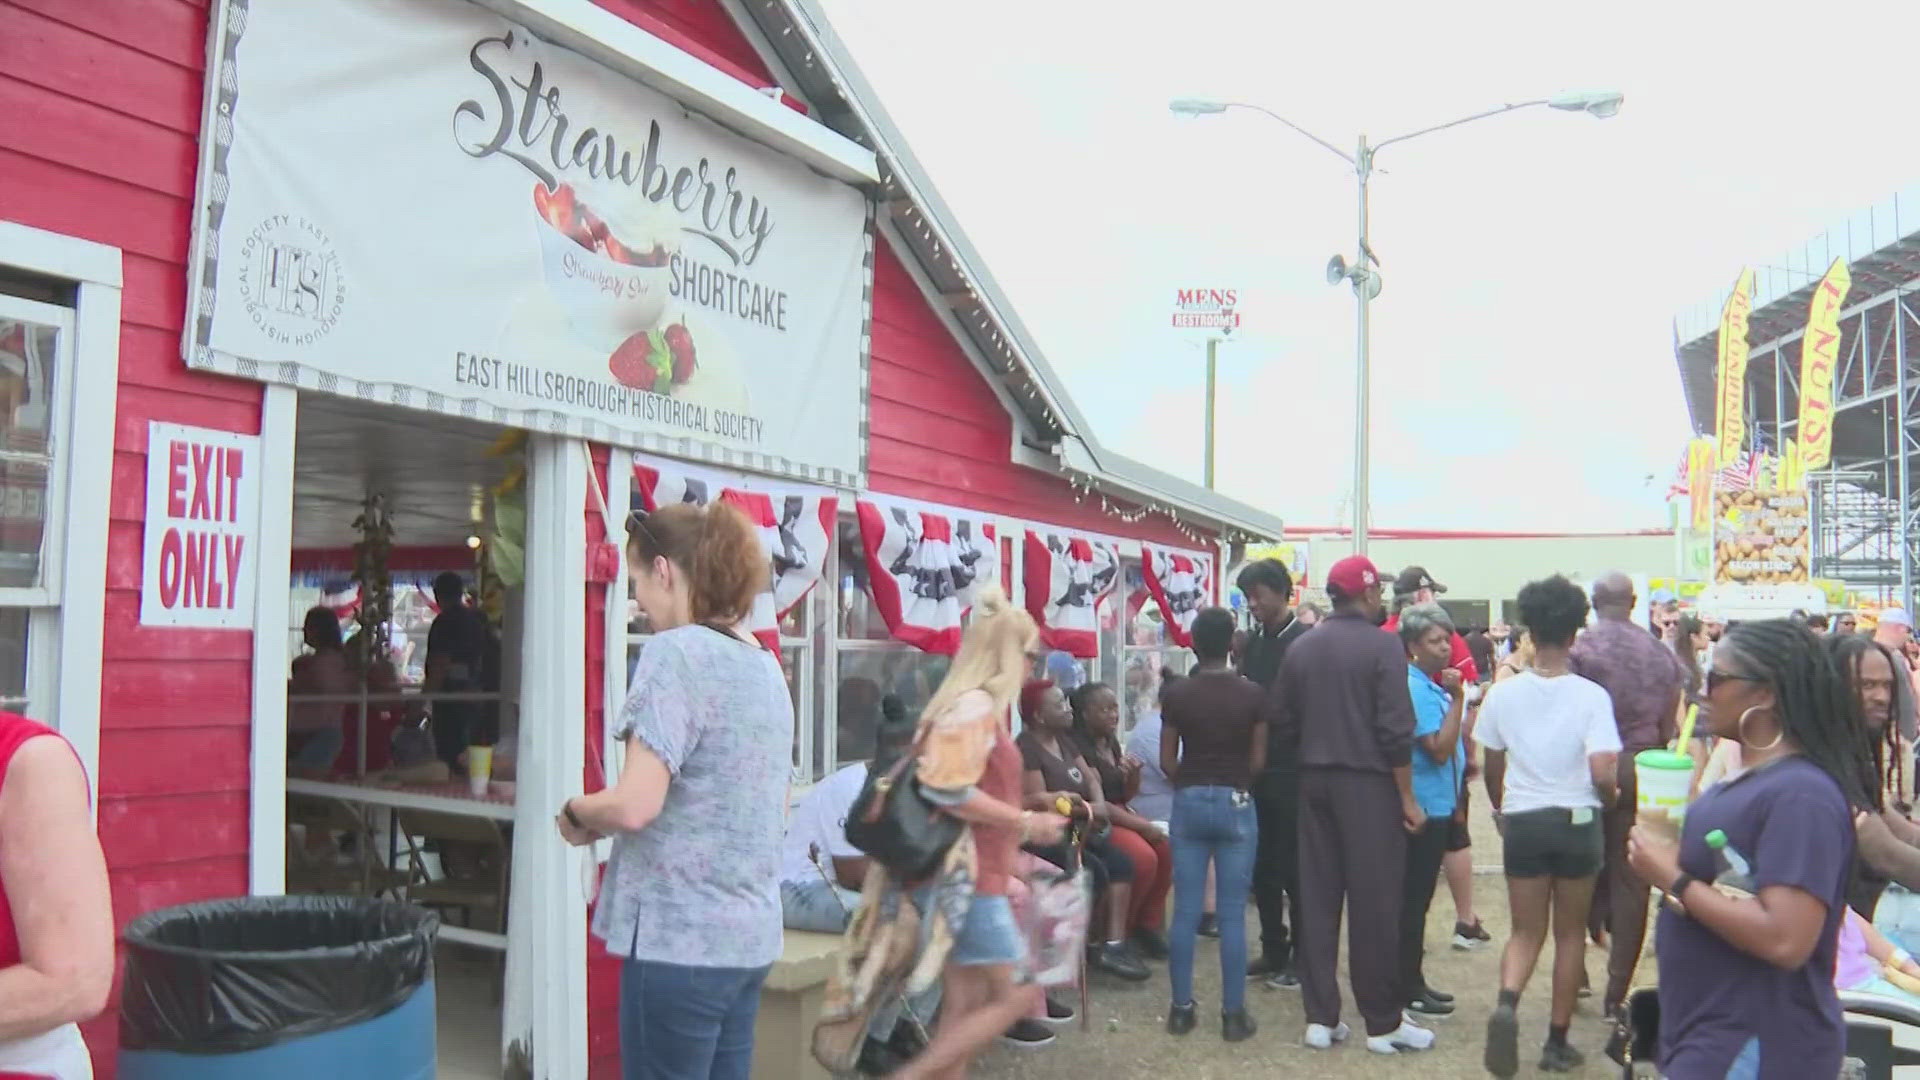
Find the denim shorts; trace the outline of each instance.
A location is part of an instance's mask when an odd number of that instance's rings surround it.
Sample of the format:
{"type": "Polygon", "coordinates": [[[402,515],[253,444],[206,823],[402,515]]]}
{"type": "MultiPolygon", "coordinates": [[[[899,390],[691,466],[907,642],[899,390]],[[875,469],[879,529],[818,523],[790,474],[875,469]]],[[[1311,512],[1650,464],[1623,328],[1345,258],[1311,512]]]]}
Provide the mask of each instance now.
{"type": "Polygon", "coordinates": [[[1008,897],[976,894],[972,899],[964,923],[955,935],[948,957],[948,964],[964,967],[1017,964],[1026,956],[1025,941],[1014,919],[1008,897]]]}

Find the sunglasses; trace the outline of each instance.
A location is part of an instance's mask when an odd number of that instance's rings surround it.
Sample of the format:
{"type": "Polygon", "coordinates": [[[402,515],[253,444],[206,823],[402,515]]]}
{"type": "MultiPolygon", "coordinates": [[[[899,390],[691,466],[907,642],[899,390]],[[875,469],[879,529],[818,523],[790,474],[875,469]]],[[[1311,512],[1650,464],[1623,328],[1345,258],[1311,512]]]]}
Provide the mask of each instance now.
{"type": "Polygon", "coordinates": [[[1707,673],[1705,679],[1706,692],[1711,693],[1720,685],[1729,681],[1735,681],[1753,683],[1758,683],[1764,681],[1758,677],[1715,669],[1710,669],[1707,673]]]}

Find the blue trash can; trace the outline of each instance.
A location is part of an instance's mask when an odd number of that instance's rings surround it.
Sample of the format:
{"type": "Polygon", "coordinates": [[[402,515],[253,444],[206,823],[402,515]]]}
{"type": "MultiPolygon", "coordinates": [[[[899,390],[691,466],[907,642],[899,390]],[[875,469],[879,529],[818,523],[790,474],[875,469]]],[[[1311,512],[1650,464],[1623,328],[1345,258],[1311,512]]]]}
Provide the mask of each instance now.
{"type": "Polygon", "coordinates": [[[436,1015],[432,965],[438,917],[406,904],[349,897],[299,896],[213,901],[154,911],[135,920],[125,931],[127,964],[120,1019],[119,1076],[124,1080],[293,1080],[349,1076],[361,1080],[432,1080],[436,1064],[436,1015]]]}

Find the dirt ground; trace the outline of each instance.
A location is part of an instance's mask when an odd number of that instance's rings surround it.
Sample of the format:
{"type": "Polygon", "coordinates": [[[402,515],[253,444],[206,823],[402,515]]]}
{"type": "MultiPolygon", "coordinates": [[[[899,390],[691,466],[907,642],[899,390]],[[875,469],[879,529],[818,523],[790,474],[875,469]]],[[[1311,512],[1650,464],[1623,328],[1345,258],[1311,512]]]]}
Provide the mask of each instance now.
{"type": "MultiPolygon", "coordinates": [[[[1260,1029],[1252,1039],[1235,1045],[1222,1042],[1219,1027],[1220,979],[1215,942],[1202,938],[1195,975],[1201,1023],[1190,1035],[1175,1039],[1163,1031],[1169,993],[1164,963],[1154,963],[1154,978],[1135,985],[1096,975],[1090,988],[1092,1026],[1084,1032],[1077,1022],[1063,1030],[1054,1045],[1037,1050],[994,1049],[982,1058],[973,1075],[1014,1080],[1075,1080],[1133,1077],[1230,1078],[1258,1075],[1346,1078],[1401,1076],[1430,1080],[1486,1077],[1481,1065],[1486,1023],[1497,994],[1499,956],[1509,925],[1504,879],[1497,873],[1476,873],[1473,904],[1494,941],[1473,952],[1451,949],[1454,906],[1443,881],[1430,908],[1425,968],[1429,984],[1458,996],[1456,1014],[1429,1022],[1439,1038],[1433,1051],[1387,1058],[1367,1053],[1358,1032],[1346,1045],[1329,1052],[1308,1051],[1301,1042],[1305,1025],[1299,991],[1271,991],[1250,982],[1246,999],[1260,1029]]],[[[1538,1046],[1546,1031],[1551,942],[1521,1005],[1522,1077],[1534,1077],[1538,1046]]],[[[1585,1068],[1575,1076],[1616,1077],[1620,1070],[1600,1053],[1606,1035],[1597,998],[1580,1001],[1569,1041],[1588,1056],[1585,1068]]],[[[1476,862],[1484,868],[1498,863],[1498,837],[1483,811],[1474,823],[1476,862]]],[[[1605,984],[1605,954],[1589,946],[1586,967],[1597,988],[1605,984]]],[[[1359,1028],[1346,979],[1342,944],[1343,1019],[1359,1028]]],[[[1640,966],[1638,983],[1653,982],[1651,949],[1640,966]]],[[[1248,909],[1249,931],[1257,931],[1257,913],[1248,909]]],[[[1054,991],[1073,1003],[1072,991],[1054,991]]]]}

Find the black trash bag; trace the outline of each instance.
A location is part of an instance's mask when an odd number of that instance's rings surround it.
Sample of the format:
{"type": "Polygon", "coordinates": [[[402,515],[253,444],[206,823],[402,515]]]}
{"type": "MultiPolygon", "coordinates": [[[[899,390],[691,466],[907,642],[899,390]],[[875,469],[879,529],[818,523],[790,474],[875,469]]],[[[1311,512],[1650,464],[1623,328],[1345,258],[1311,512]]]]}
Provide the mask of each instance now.
{"type": "Polygon", "coordinates": [[[440,919],[433,913],[401,903],[335,896],[290,896],[209,901],[149,912],[125,928],[126,968],[120,1019],[120,1045],[127,1050],[225,1054],[253,1050],[361,1023],[397,1007],[433,976],[433,947],[440,919]]]}

